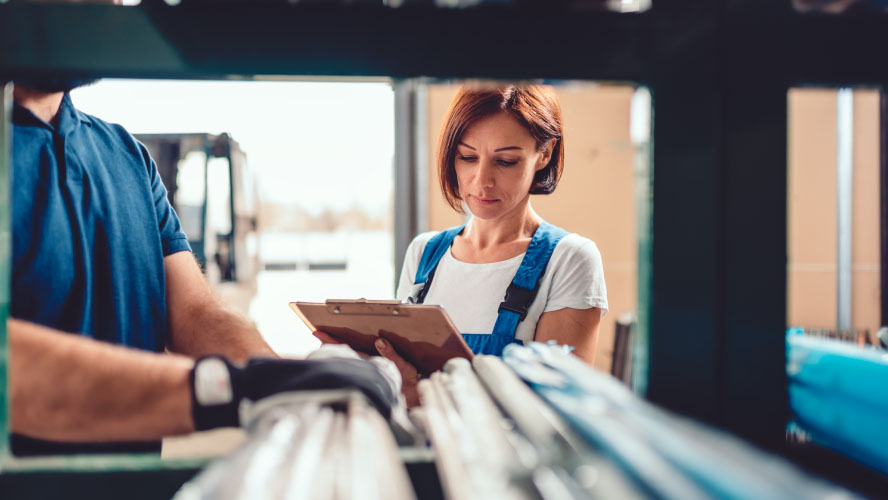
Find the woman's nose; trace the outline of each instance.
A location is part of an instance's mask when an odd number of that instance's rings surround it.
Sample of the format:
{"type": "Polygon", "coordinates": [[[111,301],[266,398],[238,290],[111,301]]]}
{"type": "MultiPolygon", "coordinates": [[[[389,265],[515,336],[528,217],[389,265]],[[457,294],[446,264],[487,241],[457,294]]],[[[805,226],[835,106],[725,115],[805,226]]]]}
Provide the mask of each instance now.
{"type": "Polygon", "coordinates": [[[491,187],[495,184],[494,175],[494,165],[492,161],[485,160],[480,162],[478,173],[476,180],[481,187],[491,187]]]}

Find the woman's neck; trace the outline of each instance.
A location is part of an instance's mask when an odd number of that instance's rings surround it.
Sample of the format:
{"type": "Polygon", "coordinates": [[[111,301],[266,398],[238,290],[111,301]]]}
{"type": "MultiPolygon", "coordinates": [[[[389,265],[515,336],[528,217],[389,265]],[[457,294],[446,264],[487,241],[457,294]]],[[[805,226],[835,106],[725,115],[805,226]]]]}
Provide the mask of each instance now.
{"type": "Polygon", "coordinates": [[[473,217],[463,235],[470,244],[478,251],[499,247],[513,243],[530,239],[543,220],[535,212],[528,201],[512,213],[506,214],[502,217],[492,220],[484,220],[473,217]]]}

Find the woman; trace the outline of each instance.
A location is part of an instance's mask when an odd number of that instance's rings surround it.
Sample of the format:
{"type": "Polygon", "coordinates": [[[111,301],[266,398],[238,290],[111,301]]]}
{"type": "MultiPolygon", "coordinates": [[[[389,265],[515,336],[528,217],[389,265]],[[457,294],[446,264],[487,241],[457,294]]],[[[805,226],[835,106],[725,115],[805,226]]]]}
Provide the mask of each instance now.
{"type": "MultiPolygon", "coordinates": [[[[449,110],[438,144],[439,181],[445,198],[455,211],[472,215],[466,224],[438,233],[425,233],[416,237],[407,250],[397,294],[400,299],[443,306],[475,354],[500,355],[507,344],[552,340],[575,347],[575,354],[589,363],[593,362],[600,320],[607,309],[606,291],[600,253],[592,241],[548,224],[532,209],[529,195],[553,193],[563,169],[564,151],[561,109],[550,86],[510,86],[494,89],[460,89],[449,110]]],[[[409,406],[419,403],[416,394],[417,371],[380,338],[375,345],[381,355],[395,362],[401,372],[409,406]]],[[[333,340],[319,332],[315,333],[323,340],[333,340]]]]}

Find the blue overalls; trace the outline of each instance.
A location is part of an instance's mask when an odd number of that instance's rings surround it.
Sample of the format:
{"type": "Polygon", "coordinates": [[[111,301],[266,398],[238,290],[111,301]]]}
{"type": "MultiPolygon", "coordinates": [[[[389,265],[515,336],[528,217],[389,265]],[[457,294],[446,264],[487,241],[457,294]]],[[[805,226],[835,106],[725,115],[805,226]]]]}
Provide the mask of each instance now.
{"type": "MultiPolygon", "coordinates": [[[[522,261],[513,279],[506,291],[504,300],[499,306],[497,319],[492,334],[462,333],[463,338],[474,353],[500,356],[505,346],[511,343],[523,344],[515,336],[517,326],[526,316],[530,306],[537,294],[542,275],[557,244],[568,232],[544,221],[535,232],[522,261]]],[[[441,232],[430,239],[423,250],[414,281],[413,291],[409,301],[422,304],[433,280],[435,271],[440,260],[449,249],[454,238],[463,231],[465,224],[441,232]]]]}

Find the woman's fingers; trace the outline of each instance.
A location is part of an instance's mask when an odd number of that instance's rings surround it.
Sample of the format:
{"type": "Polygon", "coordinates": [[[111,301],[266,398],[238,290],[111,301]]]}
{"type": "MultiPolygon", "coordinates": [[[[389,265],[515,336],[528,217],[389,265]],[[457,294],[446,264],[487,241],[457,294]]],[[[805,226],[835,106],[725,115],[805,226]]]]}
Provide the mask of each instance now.
{"type": "Polygon", "coordinates": [[[326,333],[321,331],[315,331],[311,333],[317,338],[324,344],[340,344],[342,343],[326,333]]]}
{"type": "Polygon", "coordinates": [[[375,341],[374,346],[381,356],[386,358],[392,361],[398,369],[402,378],[402,388],[406,401],[408,407],[415,407],[420,405],[417,387],[420,377],[416,368],[397,353],[390,343],[385,340],[380,338],[375,341]]]}
{"type": "MultiPolygon", "coordinates": [[[[420,377],[418,372],[414,366],[399,355],[389,342],[383,339],[376,339],[374,346],[380,355],[392,361],[400,373],[402,381],[402,388],[406,401],[408,407],[414,407],[419,405],[419,400],[417,386],[420,377]]],[[[342,342],[322,331],[315,331],[311,333],[324,344],[342,344],[342,342]]],[[[358,353],[361,356],[365,358],[366,354],[358,353]]]]}
{"type": "Polygon", "coordinates": [[[398,354],[386,340],[380,338],[375,341],[375,347],[378,353],[382,356],[393,361],[405,379],[411,381],[418,380],[418,372],[414,366],[398,354]]]}

